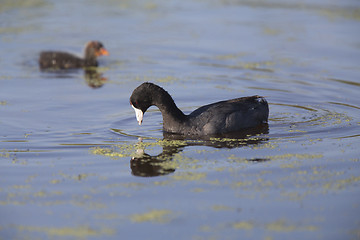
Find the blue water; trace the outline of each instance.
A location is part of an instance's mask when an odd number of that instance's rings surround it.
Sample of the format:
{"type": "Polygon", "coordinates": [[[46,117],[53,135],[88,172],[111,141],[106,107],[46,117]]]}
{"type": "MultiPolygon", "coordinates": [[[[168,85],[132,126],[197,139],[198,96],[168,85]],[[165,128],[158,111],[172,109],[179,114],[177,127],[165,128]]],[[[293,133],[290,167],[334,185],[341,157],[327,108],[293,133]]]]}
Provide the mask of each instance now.
{"type": "Polygon", "coordinates": [[[359,202],[360,196],[359,137],[360,81],[359,2],[322,0],[314,2],[278,1],[144,1],[61,1],[43,0],[11,1],[3,0],[0,4],[0,151],[0,239],[241,239],[358,239],[360,235],[359,202]],[[186,114],[203,105],[222,100],[258,94],[266,97],[270,106],[270,118],[268,128],[246,133],[238,139],[207,139],[173,140],[163,136],[161,113],[153,106],[144,116],[143,126],[138,126],[133,109],[129,105],[130,92],[144,81],[154,82],[167,90],[186,114]],[[86,41],[101,40],[111,55],[100,58],[97,74],[89,77],[83,70],[50,72],[41,72],[36,63],[41,50],[61,50],[81,55],[86,41]]]}

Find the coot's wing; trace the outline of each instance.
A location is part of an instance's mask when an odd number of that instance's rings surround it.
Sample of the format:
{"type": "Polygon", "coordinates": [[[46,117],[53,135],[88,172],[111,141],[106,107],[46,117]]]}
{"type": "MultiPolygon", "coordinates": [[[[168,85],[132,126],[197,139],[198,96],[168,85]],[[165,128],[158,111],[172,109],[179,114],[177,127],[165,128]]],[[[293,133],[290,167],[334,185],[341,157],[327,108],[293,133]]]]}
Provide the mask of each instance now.
{"type": "Polygon", "coordinates": [[[196,110],[189,115],[189,120],[193,126],[196,126],[197,130],[206,134],[213,134],[224,133],[233,131],[237,131],[243,128],[252,127],[256,126],[268,120],[268,104],[264,98],[257,96],[250,97],[247,97],[218,102],[201,107],[196,110]]]}
{"type": "Polygon", "coordinates": [[[257,108],[262,105],[267,106],[267,104],[266,100],[262,97],[255,95],[257,96],[245,97],[218,102],[203,106],[193,111],[189,116],[193,117],[194,118],[201,114],[208,112],[212,113],[212,112],[220,114],[219,111],[223,114],[231,113],[235,111],[246,111],[253,108],[257,108]]]}

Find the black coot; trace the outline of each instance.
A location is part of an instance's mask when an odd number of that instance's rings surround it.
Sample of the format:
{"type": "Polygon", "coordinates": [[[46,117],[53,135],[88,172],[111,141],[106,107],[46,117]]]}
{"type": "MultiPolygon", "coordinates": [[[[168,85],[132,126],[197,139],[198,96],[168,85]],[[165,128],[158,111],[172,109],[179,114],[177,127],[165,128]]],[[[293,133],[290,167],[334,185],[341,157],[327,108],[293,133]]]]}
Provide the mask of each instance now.
{"type": "Polygon", "coordinates": [[[81,58],[72,54],[64,52],[52,51],[45,51],[40,53],[39,63],[40,69],[50,69],[48,68],[57,69],[70,69],[86,67],[94,67],[98,66],[97,57],[104,55],[109,55],[108,51],[104,47],[102,43],[98,41],[91,41],[86,44],[85,49],[84,58],[81,58]]]}
{"type": "Polygon", "coordinates": [[[163,119],[163,129],[165,132],[185,135],[215,135],[233,132],[246,128],[257,126],[268,121],[269,110],[267,101],[263,97],[257,96],[244,97],[230,100],[222,101],[207,105],[199,108],[188,115],[186,115],[177,107],[172,98],[164,89],[152,83],[146,82],[136,88],[133,92],[130,98],[130,104],[134,109],[140,126],[143,119],[143,115],[150,106],[155,105],[160,109],[163,119]]]}

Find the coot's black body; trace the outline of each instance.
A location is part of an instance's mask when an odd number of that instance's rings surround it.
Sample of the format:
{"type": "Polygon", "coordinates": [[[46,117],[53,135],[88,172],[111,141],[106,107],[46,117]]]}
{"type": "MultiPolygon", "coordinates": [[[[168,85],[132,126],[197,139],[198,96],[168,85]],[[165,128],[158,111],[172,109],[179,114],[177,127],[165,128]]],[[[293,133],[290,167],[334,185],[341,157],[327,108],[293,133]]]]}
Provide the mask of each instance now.
{"type": "Polygon", "coordinates": [[[81,58],[72,54],[64,52],[52,51],[45,51],[40,53],[39,63],[40,69],[70,69],[88,67],[98,67],[97,57],[104,55],[109,55],[108,51],[106,50],[101,42],[96,41],[92,41],[86,44],[84,58],[81,58]]]}
{"type": "Polygon", "coordinates": [[[137,120],[141,125],[143,115],[150,106],[155,105],[160,109],[163,119],[163,129],[165,132],[185,135],[215,135],[239,131],[243,129],[257,126],[268,121],[269,110],[267,101],[263,97],[257,96],[244,97],[230,100],[213,103],[199,108],[188,115],[186,115],[177,107],[172,98],[164,89],[154,84],[146,82],[142,84],[134,90],[130,98],[130,102],[136,113],[137,120]]]}

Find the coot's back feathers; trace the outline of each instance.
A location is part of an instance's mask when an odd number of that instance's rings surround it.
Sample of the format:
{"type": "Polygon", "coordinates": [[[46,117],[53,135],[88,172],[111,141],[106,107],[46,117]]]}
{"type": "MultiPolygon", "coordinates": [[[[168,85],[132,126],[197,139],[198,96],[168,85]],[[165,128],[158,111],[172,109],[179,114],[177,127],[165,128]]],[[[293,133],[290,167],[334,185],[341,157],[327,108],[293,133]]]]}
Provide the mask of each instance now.
{"type": "Polygon", "coordinates": [[[263,97],[257,96],[252,96],[223,101],[222,101],[204,106],[189,114],[189,119],[193,126],[195,126],[194,132],[203,132],[206,134],[218,134],[238,131],[244,128],[254,127],[260,124],[267,123],[269,111],[267,102],[263,97]]]}
{"type": "Polygon", "coordinates": [[[254,127],[268,121],[269,110],[267,102],[264,97],[256,96],[246,97],[213,103],[199,108],[188,115],[186,115],[177,107],[172,98],[164,89],[154,84],[146,82],[142,84],[133,91],[130,101],[136,112],[139,124],[141,124],[143,115],[150,106],[155,105],[160,109],[163,117],[163,128],[165,132],[189,135],[214,135],[238,131],[245,128],[254,127]]]}

